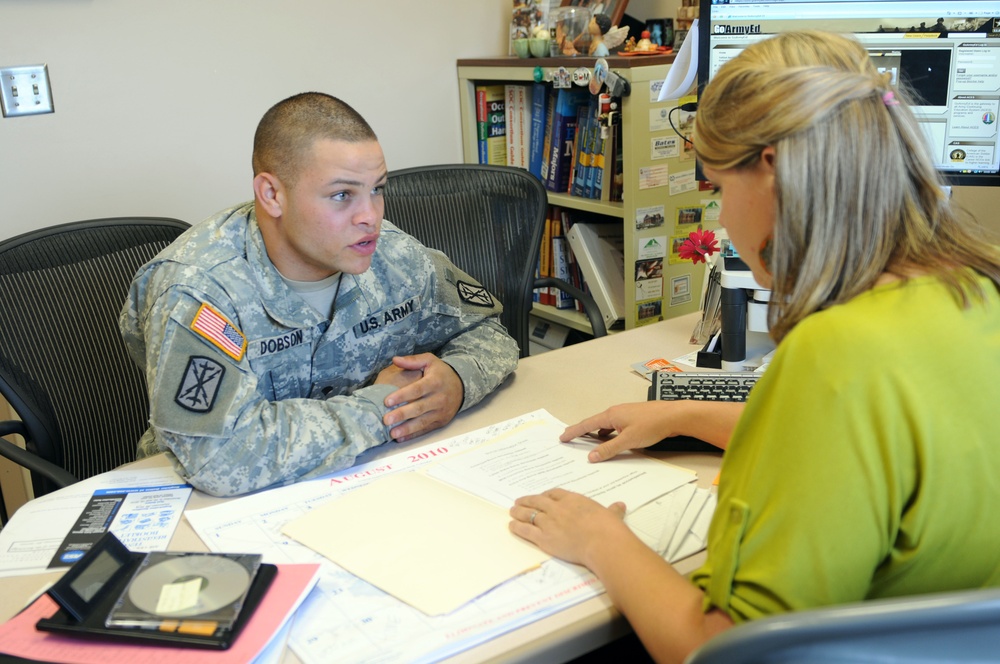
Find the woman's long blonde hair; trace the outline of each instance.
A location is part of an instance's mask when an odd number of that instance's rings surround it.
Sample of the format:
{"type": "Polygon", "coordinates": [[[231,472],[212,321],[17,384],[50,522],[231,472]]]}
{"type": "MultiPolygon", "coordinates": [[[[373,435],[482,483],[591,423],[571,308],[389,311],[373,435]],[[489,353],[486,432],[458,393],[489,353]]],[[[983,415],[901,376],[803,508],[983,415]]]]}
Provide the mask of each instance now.
{"type": "Polygon", "coordinates": [[[785,33],[754,44],[722,67],[703,92],[698,107],[694,145],[704,164],[719,171],[755,165],[764,147],[775,146],[777,218],[768,267],[774,280],[768,323],[772,337],[779,341],[804,317],[827,306],[843,302],[868,289],[886,271],[905,276],[918,270],[936,274],[953,288],[958,299],[968,307],[970,294],[984,295],[974,273],[988,276],[1000,290],[1000,254],[975,224],[958,221],[927,149],[926,139],[908,106],[910,97],[876,69],[862,46],[854,39],[820,32],[785,33]],[[975,271],[954,269],[967,265],[975,271]]]}

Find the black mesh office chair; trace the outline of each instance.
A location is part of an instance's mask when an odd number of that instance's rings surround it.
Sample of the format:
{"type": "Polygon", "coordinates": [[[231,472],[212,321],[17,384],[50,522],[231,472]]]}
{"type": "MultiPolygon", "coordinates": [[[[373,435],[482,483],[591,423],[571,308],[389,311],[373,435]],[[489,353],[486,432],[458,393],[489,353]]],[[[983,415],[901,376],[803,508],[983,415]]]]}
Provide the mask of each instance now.
{"type": "Polygon", "coordinates": [[[117,218],[75,222],[42,229],[0,242],[0,393],[22,420],[0,422],[0,454],[30,470],[36,497],[134,459],[137,442],[148,424],[148,399],[144,375],[130,360],[119,332],[118,318],[135,271],[189,227],[182,221],[159,218],[117,218]],[[1,437],[19,433],[26,442],[26,451],[1,437]]]}
{"type": "Polygon", "coordinates": [[[779,615],[750,622],[726,631],[715,637],[689,656],[684,664],[855,664],[997,662],[1000,655],[1000,589],[993,588],[876,600],[779,615]]]}
{"type": "Polygon", "coordinates": [[[385,190],[385,218],[429,246],[443,251],[458,266],[477,279],[504,304],[502,322],[518,344],[522,358],[528,355],[529,325],[528,318],[532,305],[532,292],[535,287],[555,286],[583,302],[595,336],[606,336],[604,321],[592,297],[561,279],[548,278],[535,281],[535,273],[548,204],[546,192],[539,180],[524,170],[511,167],[467,164],[407,168],[390,172],[385,190]]]}

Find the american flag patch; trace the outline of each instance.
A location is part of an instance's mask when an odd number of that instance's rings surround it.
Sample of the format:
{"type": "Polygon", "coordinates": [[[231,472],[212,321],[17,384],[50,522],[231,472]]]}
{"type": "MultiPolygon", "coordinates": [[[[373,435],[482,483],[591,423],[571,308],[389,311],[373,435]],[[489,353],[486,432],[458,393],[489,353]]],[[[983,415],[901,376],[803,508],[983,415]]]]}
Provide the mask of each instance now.
{"type": "Polygon", "coordinates": [[[208,304],[203,303],[194,318],[191,328],[214,345],[233,358],[238,361],[242,359],[246,346],[246,340],[242,333],[232,325],[216,310],[208,304]]]}

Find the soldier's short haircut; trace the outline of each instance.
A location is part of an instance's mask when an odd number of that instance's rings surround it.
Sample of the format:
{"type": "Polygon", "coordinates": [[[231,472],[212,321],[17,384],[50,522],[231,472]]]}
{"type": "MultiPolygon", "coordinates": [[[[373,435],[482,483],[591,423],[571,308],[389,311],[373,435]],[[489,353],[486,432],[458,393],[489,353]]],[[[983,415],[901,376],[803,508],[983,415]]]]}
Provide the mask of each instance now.
{"type": "Polygon", "coordinates": [[[288,186],[293,186],[300,172],[303,157],[308,154],[318,139],[352,142],[376,141],[377,137],[369,124],[354,108],[336,97],[318,92],[306,92],[292,96],[277,103],[266,112],[258,125],[254,138],[252,164],[254,176],[263,172],[271,173],[288,186]]]}

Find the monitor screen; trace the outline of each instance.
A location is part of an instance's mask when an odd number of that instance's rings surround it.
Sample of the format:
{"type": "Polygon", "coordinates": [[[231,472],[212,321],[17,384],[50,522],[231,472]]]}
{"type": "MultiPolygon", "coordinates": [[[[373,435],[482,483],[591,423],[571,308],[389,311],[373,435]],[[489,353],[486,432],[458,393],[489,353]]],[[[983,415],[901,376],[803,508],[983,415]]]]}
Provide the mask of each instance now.
{"type": "Polygon", "coordinates": [[[894,83],[901,78],[919,99],[913,109],[926,134],[937,168],[952,185],[1000,185],[1000,147],[998,139],[1000,104],[1000,0],[701,0],[698,41],[698,67],[699,89],[704,87],[720,66],[751,43],[783,31],[810,29],[852,34],[867,48],[878,68],[891,74],[894,83]]]}

